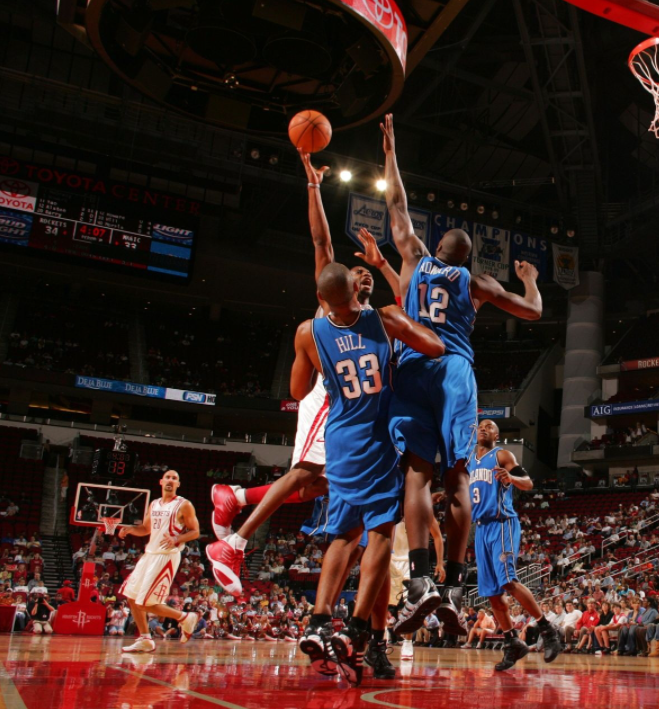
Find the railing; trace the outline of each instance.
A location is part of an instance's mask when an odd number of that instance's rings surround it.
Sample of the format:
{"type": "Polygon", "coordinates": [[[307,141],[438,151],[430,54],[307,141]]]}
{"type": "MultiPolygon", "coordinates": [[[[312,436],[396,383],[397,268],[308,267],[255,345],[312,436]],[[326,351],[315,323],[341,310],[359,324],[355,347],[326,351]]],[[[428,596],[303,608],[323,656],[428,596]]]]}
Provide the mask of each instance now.
{"type": "Polygon", "coordinates": [[[605,550],[620,543],[625,539],[629,537],[630,534],[636,534],[645,529],[655,524],[659,523],[659,513],[658,513],[648,518],[643,520],[634,528],[628,529],[617,535],[613,535],[602,541],[601,550],[601,555],[604,555],[605,550]],[[618,538],[612,538],[616,536],[618,538]]]}
{"type": "MultiPolygon", "coordinates": [[[[538,563],[534,563],[518,569],[518,580],[529,588],[537,587],[543,578],[551,574],[551,567],[543,567],[543,565],[538,563]]],[[[477,587],[467,594],[467,606],[472,607],[479,606],[489,601],[488,597],[479,596],[477,587]]]]}

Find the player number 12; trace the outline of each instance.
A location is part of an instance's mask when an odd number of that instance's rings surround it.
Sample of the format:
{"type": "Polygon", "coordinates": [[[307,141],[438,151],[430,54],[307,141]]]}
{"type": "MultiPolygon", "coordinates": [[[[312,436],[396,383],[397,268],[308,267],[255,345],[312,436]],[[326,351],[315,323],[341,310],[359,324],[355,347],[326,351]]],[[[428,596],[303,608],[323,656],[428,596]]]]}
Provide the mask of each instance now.
{"type": "Polygon", "coordinates": [[[438,286],[431,289],[430,296],[431,302],[428,310],[426,307],[426,299],[428,286],[425,282],[419,285],[420,306],[419,311],[419,317],[425,317],[430,319],[432,323],[441,324],[446,323],[446,313],[442,312],[448,307],[449,301],[449,294],[447,290],[438,286]]]}

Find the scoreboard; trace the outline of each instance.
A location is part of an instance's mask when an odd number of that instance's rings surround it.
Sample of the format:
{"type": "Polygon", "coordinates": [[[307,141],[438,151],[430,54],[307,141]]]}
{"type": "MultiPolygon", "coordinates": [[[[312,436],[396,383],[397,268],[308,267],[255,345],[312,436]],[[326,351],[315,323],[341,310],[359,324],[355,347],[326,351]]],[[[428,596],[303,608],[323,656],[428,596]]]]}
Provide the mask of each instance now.
{"type": "MultiPolygon", "coordinates": [[[[113,265],[126,270],[158,273],[185,279],[190,277],[194,243],[198,225],[197,211],[188,200],[122,184],[82,178],[72,173],[62,173],[70,178],[59,180],[64,186],[52,186],[45,178],[58,173],[52,169],[24,166],[19,177],[0,176],[0,242],[33,251],[48,252],[70,257],[113,265]],[[25,172],[35,179],[22,179],[25,172]],[[70,183],[79,189],[66,189],[70,183]]],[[[8,163],[0,158],[0,169],[8,163]]]]}

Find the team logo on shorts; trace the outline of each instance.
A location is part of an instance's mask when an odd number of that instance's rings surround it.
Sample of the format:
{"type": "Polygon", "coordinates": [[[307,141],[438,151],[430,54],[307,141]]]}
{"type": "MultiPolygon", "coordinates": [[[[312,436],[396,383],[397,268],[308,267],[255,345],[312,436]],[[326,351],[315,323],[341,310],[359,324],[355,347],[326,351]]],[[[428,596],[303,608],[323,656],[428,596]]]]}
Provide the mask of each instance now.
{"type": "Polygon", "coordinates": [[[512,552],[505,552],[500,555],[499,560],[503,563],[505,563],[506,562],[508,557],[512,557],[513,556],[512,552]]]}

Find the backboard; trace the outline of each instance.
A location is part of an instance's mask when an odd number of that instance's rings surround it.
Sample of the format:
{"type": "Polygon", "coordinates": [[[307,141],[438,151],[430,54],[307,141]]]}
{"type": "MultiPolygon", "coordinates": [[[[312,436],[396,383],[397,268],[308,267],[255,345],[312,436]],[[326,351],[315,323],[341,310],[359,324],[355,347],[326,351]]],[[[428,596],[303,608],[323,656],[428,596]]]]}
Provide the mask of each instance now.
{"type": "Polygon", "coordinates": [[[74,503],[72,507],[70,520],[71,524],[82,526],[97,527],[103,526],[103,518],[113,518],[118,520],[117,526],[121,527],[142,523],[148,510],[150,499],[150,491],[145,489],[133,488],[82,482],[78,484],[74,503]]]}
{"type": "Polygon", "coordinates": [[[566,0],[567,2],[603,18],[631,28],[648,35],[655,36],[659,35],[659,8],[656,4],[643,0],[566,0]]]}

